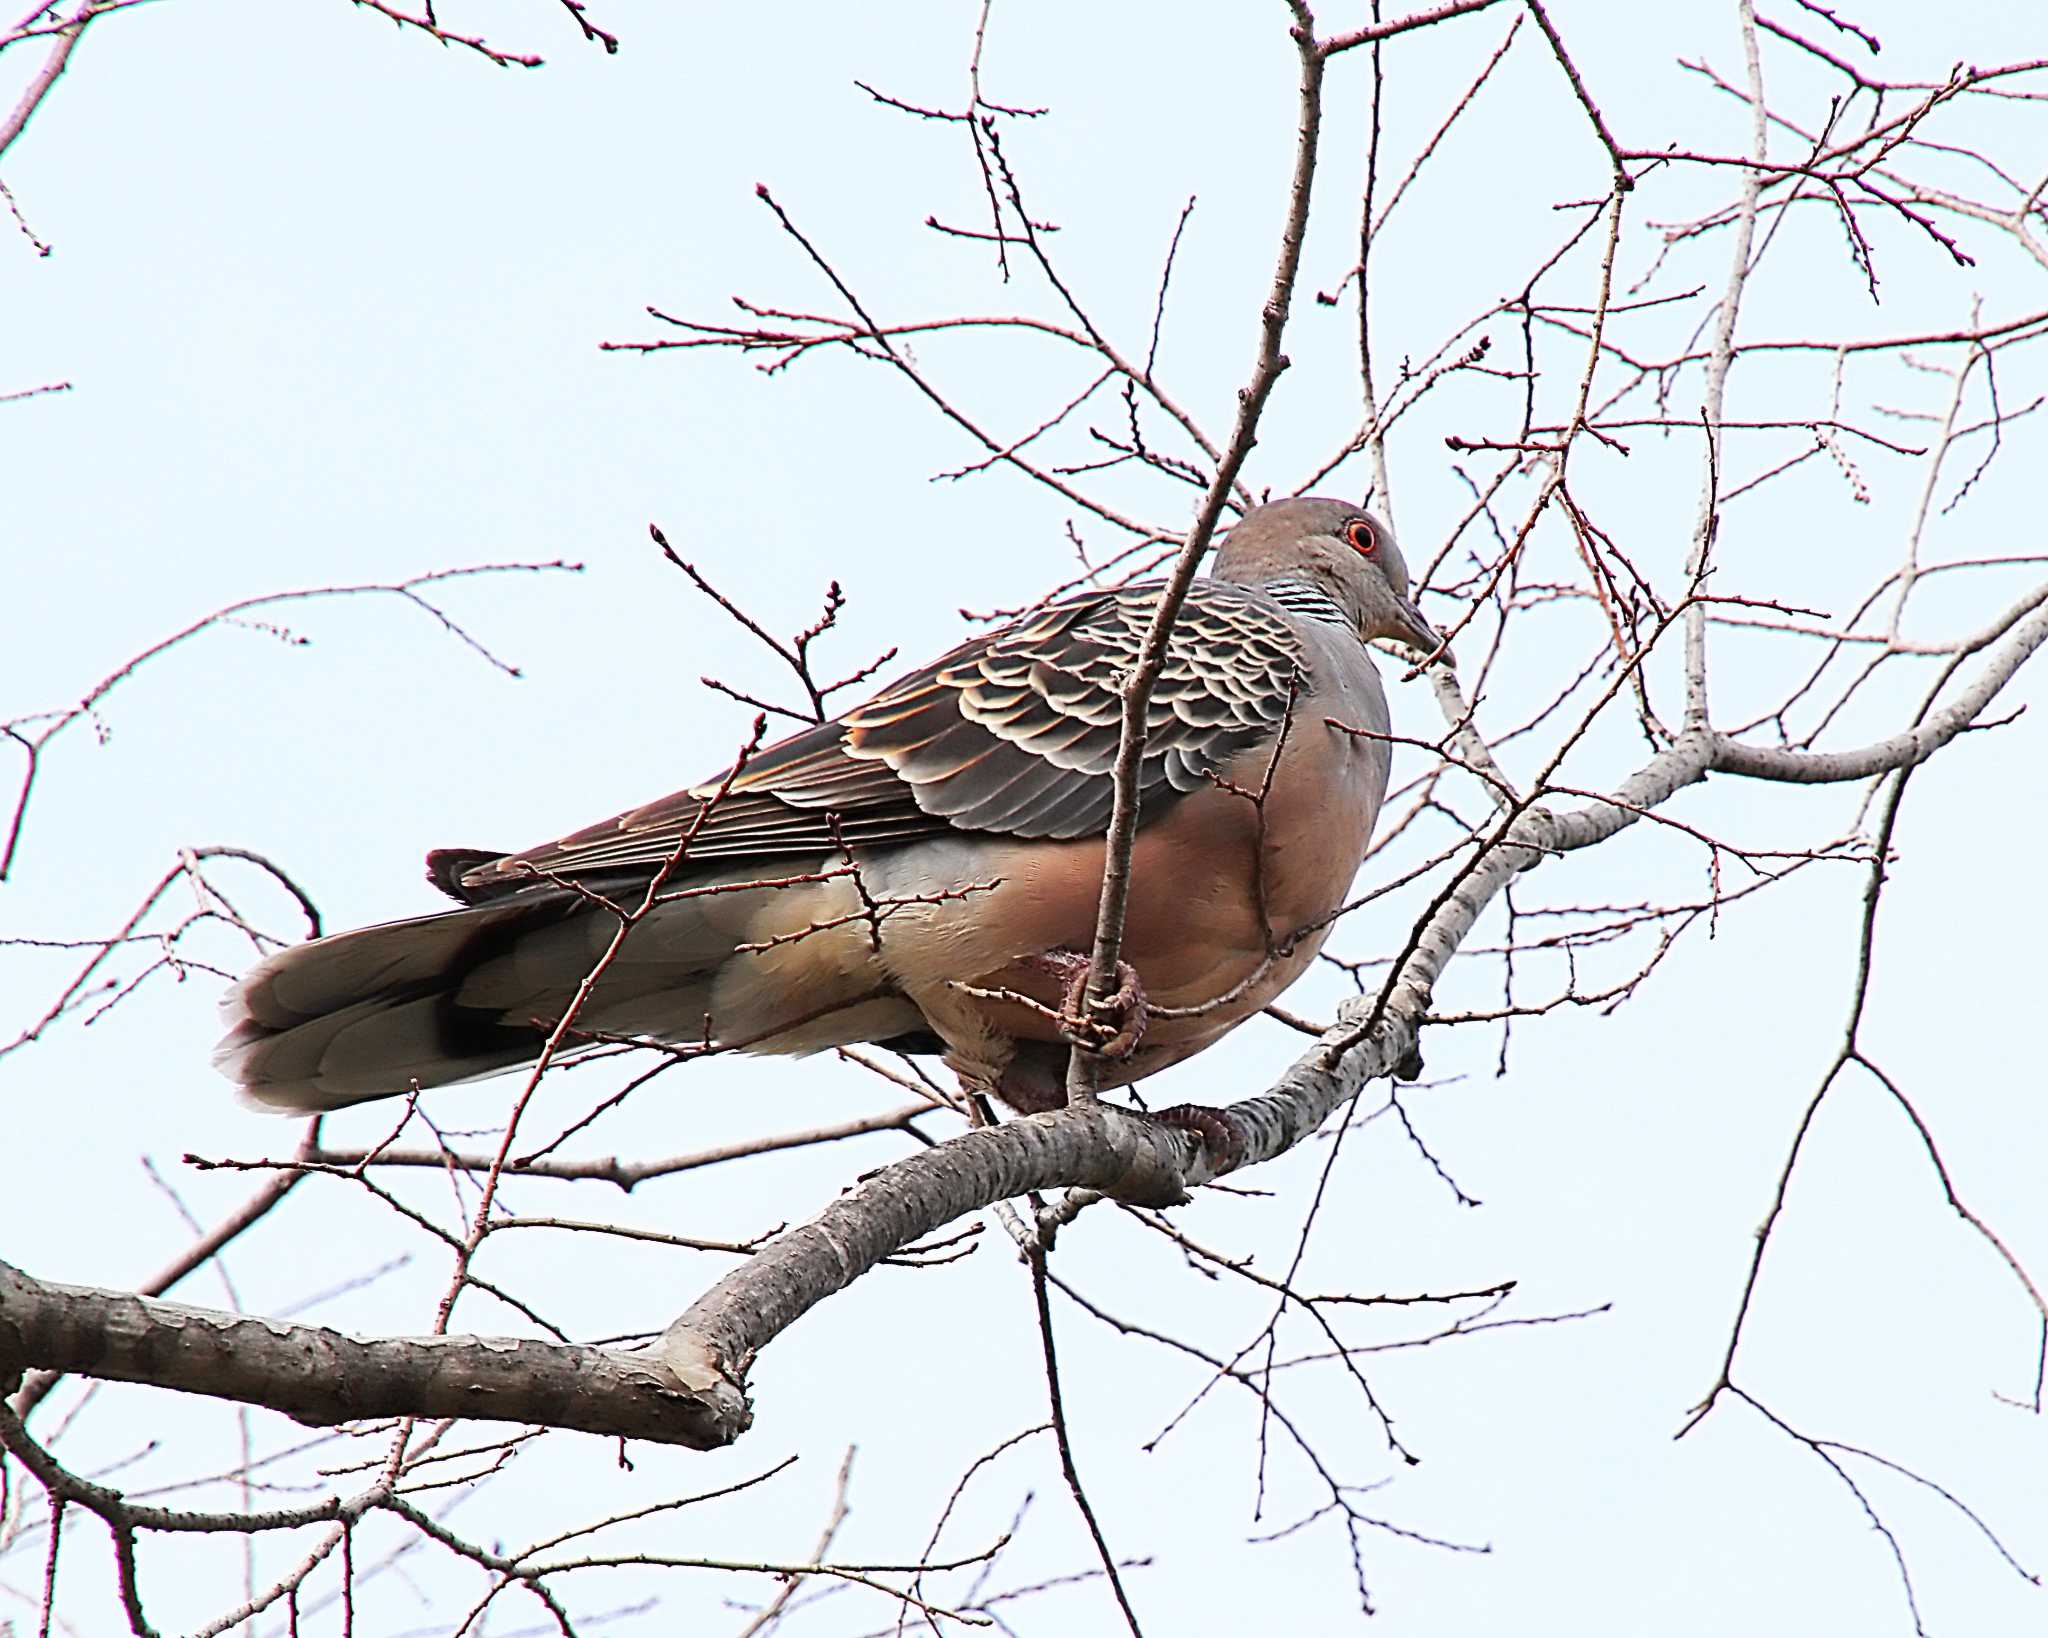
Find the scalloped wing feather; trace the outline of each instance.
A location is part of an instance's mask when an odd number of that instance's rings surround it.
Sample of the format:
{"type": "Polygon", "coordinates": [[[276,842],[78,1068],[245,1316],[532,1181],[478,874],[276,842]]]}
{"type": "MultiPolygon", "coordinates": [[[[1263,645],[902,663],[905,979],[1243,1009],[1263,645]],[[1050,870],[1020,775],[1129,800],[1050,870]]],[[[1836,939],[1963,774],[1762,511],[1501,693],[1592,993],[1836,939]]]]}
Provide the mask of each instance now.
{"type": "MultiPolygon", "coordinates": [[[[466,902],[482,902],[552,879],[644,878],[675,857],[694,868],[832,854],[841,845],[873,849],[962,831],[1063,840],[1098,834],[1107,827],[1121,714],[1120,680],[1136,663],[1159,591],[1150,585],[1057,602],[1002,630],[968,642],[835,720],[811,727],[757,754],[729,781],[715,778],[527,852],[494,857],[467,852],[435,854],[429,877],[466,902]]],[[[1304,659],[1286,614],[1246,587],[1205,579],[1190,589],[1148,709],[1148,739],[1140,770],[1141,821],[1210,780],[1234,755],[1280,734],[1304,659]]]]}

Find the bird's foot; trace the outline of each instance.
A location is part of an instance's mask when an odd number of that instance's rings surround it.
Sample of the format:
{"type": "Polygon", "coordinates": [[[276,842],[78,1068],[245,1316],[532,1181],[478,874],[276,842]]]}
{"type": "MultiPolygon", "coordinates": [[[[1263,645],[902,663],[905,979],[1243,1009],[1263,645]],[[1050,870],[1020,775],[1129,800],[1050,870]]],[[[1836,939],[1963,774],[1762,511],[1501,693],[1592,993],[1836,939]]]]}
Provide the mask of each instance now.
{"type": "Polygon", "coordinates": [[[1158,1112],[1151,1117],[1162,1124],[1192,1132],[1215,1158],[1217,1175],[1234,1170],[1243,1162],[1248,1146],[1246,1134],[1236,1119],[1225,1111],[1209,1106],[1184,1103],[1158,1112]]]}
{"type": "Polygon", "coordinates": [[[1116,1061],[1128,1060],[1142,1043],[1150,1018],[1143,985],[1134,967],[1120,960],[1116,964],[1117,987],[1108,997],[1090,997],[1086,991],[1091,959],[1077,952],[1060,949],[1030,959],[1029,964],[1067,981],[1059,1013],[1062,1036],[1071,1044],[1116,1061]]]}

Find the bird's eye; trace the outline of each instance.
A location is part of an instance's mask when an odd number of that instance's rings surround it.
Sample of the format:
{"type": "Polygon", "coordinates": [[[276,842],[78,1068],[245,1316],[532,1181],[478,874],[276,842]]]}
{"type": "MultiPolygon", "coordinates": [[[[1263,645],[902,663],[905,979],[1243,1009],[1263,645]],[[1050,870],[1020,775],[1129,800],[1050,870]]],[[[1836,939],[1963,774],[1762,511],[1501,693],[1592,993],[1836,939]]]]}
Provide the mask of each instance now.
{"type": "Polygon", "coordinates": [[[1350,545],[1363,556],[1370,557],[1376,553],[1378,543],[1375,531],[1370,521],[1360,518],[1348,523],[1345,532],[1345,537],[1350,545]]]}

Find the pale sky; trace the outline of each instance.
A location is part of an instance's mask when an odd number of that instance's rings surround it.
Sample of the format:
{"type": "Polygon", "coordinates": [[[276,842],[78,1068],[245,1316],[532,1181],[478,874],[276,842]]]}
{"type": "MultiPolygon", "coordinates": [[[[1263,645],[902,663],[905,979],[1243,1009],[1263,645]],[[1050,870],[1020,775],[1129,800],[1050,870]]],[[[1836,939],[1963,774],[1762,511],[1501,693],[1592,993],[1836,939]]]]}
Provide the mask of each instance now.
{"type": "MultiPolygon", "coordinates": [[[[50,756],[0,908],[0,936],[76,938],[111,930],[185,845],[244,845],[291,869],[336,929],[437,908],[418,871],[427,847],[526,845],[692,781],[731,758],[748,716],[697,678],[776,689],[774,666],[658,559],[648,521],[775,631],[805,625],[833,577],[850,597],[834,659],[919,661],[960,637],[959,609],[1023,603],[1073,570],[1066,507],[1009,475],[932,482],[978,455],[895,378],[838,355],[764,378],[747,358],[599,351],[660,333],[645,305],[726,321],[732,294],[817,312],[833,299],[753,195],[762,181],[888,316],[1003,309],[986,249],[926,234],[924,215],[973,222],[980,188],[960,137],[876,107],[855,79],[921,104],[958,103],[976,7],[670,8],[591,0],[624,47],[604,56],[552,4],[442,6],[443,23],[548,61],[503,71],[334,0],[266,8],[174,0],[100,23],[0,173],[50,256],[0,231],[0,393],[67,380],[69,393],[0,406],[0,718],[71,701],[138,649],[237,598],[485,563],[575,561],[582,573],[488,577],[446,590],[446,610],[524,675],[515,681],[392,597],[276,610],[301,647],[259,628],[213,631],[140,675],[50,756]]],[[[1520,1281],[1504,1317],[1605,1313],[1367,1357],[1368,1377],[1420,1465],[1399,1462],[1334,1370],[1293,1401],[1331,1468],[1399,1530],[1490,1548],[1481,1556],[1371,1532],[1361,1542],[1380,1635],[1913,1633],[1886,1544],[1816,1458],[1731,1401],[1681,1443],[1671,1436],[1713,1378],[1786,1143],[1842,1032],[1864,871],[1816,868],[1688,935],[1630,1005],[1521,1022],[1505,1077],[1487,1030],[1436,1031],[1411,1113],[1478,1209],[1462,1208],[1387,1120],[1347,1136],[1300,1285],[1406,1293],[1520,1281]]],[[[714,1455],[556,1435],[460,1504],[451,1521],[503,1545],[801,1458],[773,1483],[625,1535],[646,1551],[756,1560],[809,1554],[847,1446],[858,1446],[842,1559],[914,1557],[967,1465],[1044,1411],[1028,1280],[992,1230],[972,1256],[934,1271],[879,1270],[799,1323],[754,1369],[755,1429],[714,1455]]],[[[1164,247],[1194,194],[1160,360],[1181,399],[1220,430],[1251,357],[1294,132],[1284,8],[997,4],[983,69],[989,97],[1053,109],[1005,138],[1097,316],[1142,349],[1164,247]]],[[[1901,1462],[1960,1495],[2032,1573],[2048,1567],[2048,1433],[2027,1410],[2040,1326],[2010,1275],[1946,1206],[1912,1128],[1867,1080],[1830,1100],[1780,1226],[1741,1361],[1742,1380],[1793,1425],[1901,1462]]],[[[2048,1264],[2034,819],[2048,799],[2048,742],[2033,715],[1946,751],[1911,788],[1887,898],[1866,1038],[1933,1126],[1959,1191],[2037,1276],[2048,1264]]],[[[0,1060],[0,1255],[39,1276],[116,1287],[146,1276],[190,1238],[144,1158],[209,1222],[251,1186],[180,1160],[284,1153],[295,1129],[239,1108],[208,1064],[219,980],[197,972],[0,1060]]],[[[1265,1520],[1255,1520],[1256,1404],[1225,1388],[1149,1452],[1206,1372],[1055,1303],[1079,1462],[1148,1633],[1351,1630],[1359,1605],[1340,1525],[1249,1543],[1319,1504],[1313,1478],[1276,1446],[1265,1520]]],[[[1556,199],[1598,195],[1606,166],[1526,37],[1378,262],[1388,373],[1526,268],[1556,199]]],[[[425,1330],[447,1256],[349,1188],[315,1179],[229,1259],[241,1304],[274,1314],[412,1255],[311,1316],[364,1333],[425,1330]]],[[[1741,148],[1745,117],[1673,60],[1741,71],[1733,4],[1559,3],[1551,9],[1624,142],[1741,148]]],[[[1282,386],[1247,481],[1288,487],[1352,427],[1355,330],[1309,297],[1342,277],[1354,224],[1364,64],[1333,65],[1329,154],[1282,386]]],[[[608,1120],[587,1153],[664,1154],[891,1106],[892,1090],[832,1063],[697,1064],[608,1120]]],[[[883,1136],[653,1182],[629,1197],[530,1181],[515,1207],[702,1235],[752,1234],[802,1216],[907,1143],[883,1136]]],[[[1917,496],[1915,468],[1871,465],[1872,506],[1845,517],[1825,478],[1724,518],[1727,561],[1831,612],[1884,571],[1917,496]]],[[[485,1254],[581,1338],[659,1329],[726,1266],[714,1257],[536,1232],[485,1254]]],[[[1258,1329],[1262,1305],[1108,1209],[1064,1234],[1055,1271],[1104,1307],[1228,1355],[1258,1329]]],[[[1929,1632],[2036,1633],[2048,1608],[1967,1520],[1909,1478],[1849,1459],[1906,1554],[1929,1632]]],[[[108,1386],[62,1448],[76,1464],[144,1487],[233,1464],[233,1412],[108,1386]]],[[[1034,1498],[991,1584],[1022,1586],[1094,1564],[1043,1437],[976,1479],[942,1546],[985,1547],[1034,1498]]],[[[1860,4],[1894,77],[2039,54],[2039,20],[2014,0],[1860,4]]],[[[2039,267],[1993,256],[1961,282],[1934,250],[1897,240],[1867,332],[2048,308],[2039,267]]],[[[1179,1214],[1192,1237],[1282,1269],[1329,1151],[1314,1142],[1179,1214]]],[[[569,1586],[605,1633],[735,1632],[767,1582],[618,1574],[569,1586]]],[[[1699,849],[1642,828],[1530,879],[1530,899],[1629,904],[1704,890],[1699,849]]],[[[1013,437],[1079,387],[1071,359],[1007,337],[919,348],[1013,437]]],[[[2020,420],[2004,464],[1929,532],[1930,557],[2041,553],[2039,428],[2020,420]]],[[[1717,779],[1672,812],[1773,847],[1845,829],[1859,792],[1766,790],[1717,779]]],[[[423,1547],[363,1589],[358,1631],[451,1632],[480,1586],[476,1570],[423,1547]]],[[[1421,141],[1509,17],[1500,7],[1398,57],[1388,141],[1421,141]]],[[[1663,571],[1682,556],[1697,456],[1645,443],[1601,477],[1663,571]]],[[[143,1560],[163,1630],[187,1631],[233,1601],[243,1569],[226,1544],[178,1543],[143,1560]]],[[[1262,1019],[1147,1092],[1221,1103],[1270,1083],[1303,1039],[1262,1019]]],[[[1465,505],[1437,433],[1395,445],[1397,521],[1424,560],[1465,505]]],[[[45,1006],[69,959],[0,948],[1,1042],[45,1006]]],[[[1023,1601],[1006,1618],[1026,1634],[1121,1630],[1095,1583],[1023,1601]]],[[[1497,727],[1531,714],[1562,661],[1533,647],[1512,654],[1489,703],[1497,727]]],[[[32,1630],[40,1548],[0,1555],[0,1629],[32,1630]]],[[[1928,602],[1923,637],[1981,625],[2027,580],[1928,602]]],[[[1428,889],[1355,917],[1348,954],[1395,950],[1428,889]]],[[[834,1597],[790,1621],[794,1634],[869,1632],[895,1612],[834,1597]]],[[[486,1127],[516,1081],[433,1099],[444,1128],[486,1127]]],[[[1430,693],[1383,664],[1398,730],[1440,732],[1430,693]]],[[[1567,772],[1605,788],[1643,754],[1615,733],[1567,772]]],[[[1498,964],[1456,963],[1440,1007],[1492,1005],[1498,964]]],[[[102,1578],[105,1532],[78,1520],[65,1575],[102,1578]]],[[[1188,502],[1117,478],[1105,490],[1179,527],[1188,502]]],[[[117,1604],[72,1587],[78,1632],[119,1631],[117,1604]]],[[[1744,311],[1760,334],[1802,321],[1798,289],[1744,311]]],[[[1895,693],[1845,722],[1845,745],[1902,721],[1895,693]]],[[[1719,684],[1734,711],[1771,688],[1732,659],[1719,684]]],[[[423,1176],[401,1192],[453,1222],[446,1182],[423,1176]]],[[[382,1136],[388,1109],[335,1121],[338,1143],[382,1136]]],[[[508,1599],[485,1631],[534,1631],[536,1605],[508,1599]]],[[[514,1330],[506,1309],[467,1297],[459,1322],[514,1330]]],[[[1341,988],[1323,978],[1288,1003],[1324,1017],[1341,988]]],[[[0,58],[8,107],[37,48],[0,58]]],[[[2001,710],[2046,698],[2038,661],[2001,710]]],[[[304,1431],[257,1415],[258,1451],[304,1431]]],[[[259,1579],[306,1548],[266,1540],[259,1579]]],[[[224,1302],[210,1274],[177,1295],[224,1302]]]]}

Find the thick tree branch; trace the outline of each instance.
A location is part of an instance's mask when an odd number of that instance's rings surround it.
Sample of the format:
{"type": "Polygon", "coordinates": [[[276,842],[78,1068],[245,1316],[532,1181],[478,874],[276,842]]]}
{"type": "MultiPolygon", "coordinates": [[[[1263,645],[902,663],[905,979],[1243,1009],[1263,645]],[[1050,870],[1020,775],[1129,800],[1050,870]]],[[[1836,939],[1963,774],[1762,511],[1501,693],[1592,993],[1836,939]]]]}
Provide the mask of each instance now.
{"type": "Polygon", "coordinates": [[[249,1317],[115,1292],[40,1281],[0,1262],[0,1382],[27,1366],[150,1385],[267,1407],[316,1425],[387,1416],[458,1417],[540,1424],[707,1449],[730,1442],[746,1424],[732,1425],[730,1402],[711,1373],[691,1365],[682,1349],[666,1347],[660,1361],[615,1350],[506,1338],[435,1336],[355,1339],[328,1328],[249,1317]]]}
{"type": "MultiPolygon", "coordinates": [[[[143,1297],[158,1297],[218,1255],[228,1244],[265,1217],[307,1174],[301,1170],[284,1170],[267,1179],[243,1205],[192,1244],[160,1272],[138,1288],[143,1297]]],[[[26,1378],[10,1403],[14,1414],[25,1421],[63,1377],[58,1369],[43,1369],[26,1378]]],[[[308,1152],[317,1134],[317,1122],[310,1127],[300,1153],[308,1152]]],[[[7,1309],[0,1305],[0,1319],[4,1319],[7,1309]]],[[[0,1351],[0,1363],[4,1363],[4,1351],[0,1351]]]]}

